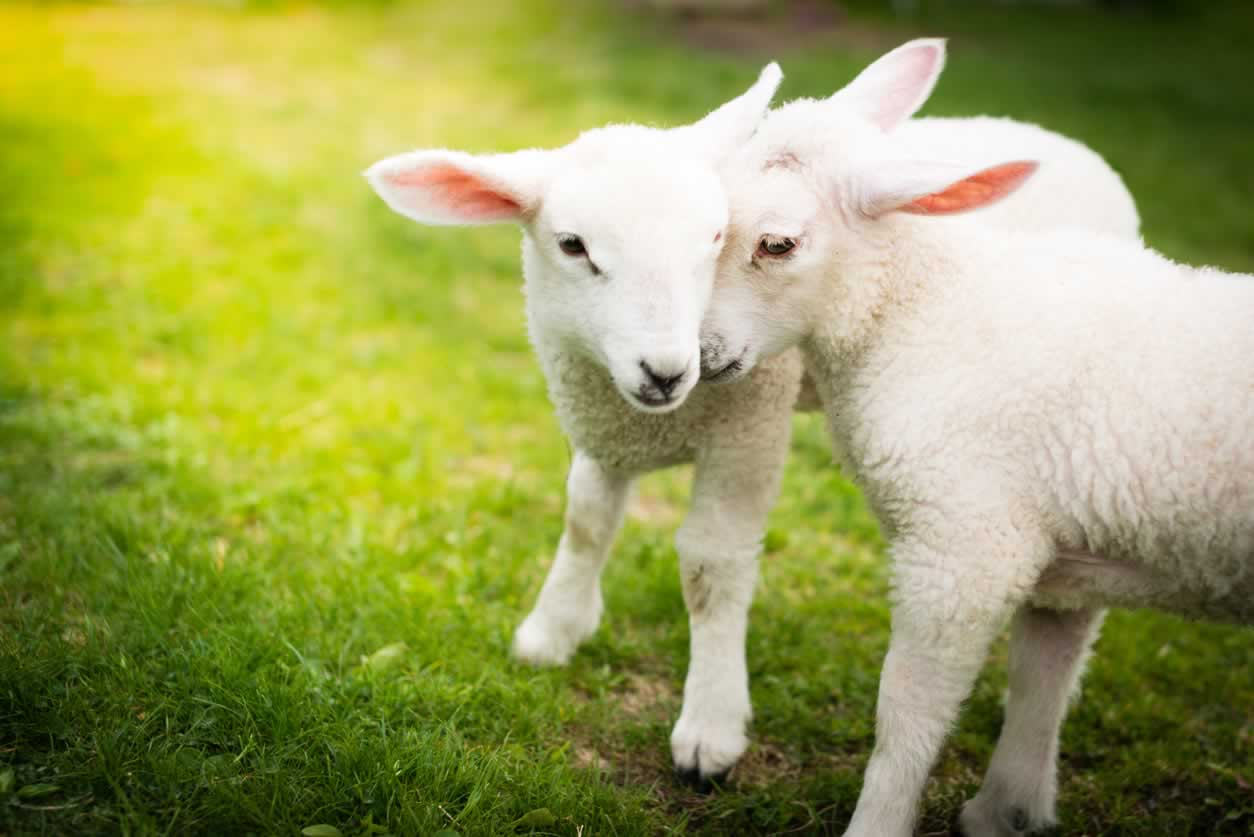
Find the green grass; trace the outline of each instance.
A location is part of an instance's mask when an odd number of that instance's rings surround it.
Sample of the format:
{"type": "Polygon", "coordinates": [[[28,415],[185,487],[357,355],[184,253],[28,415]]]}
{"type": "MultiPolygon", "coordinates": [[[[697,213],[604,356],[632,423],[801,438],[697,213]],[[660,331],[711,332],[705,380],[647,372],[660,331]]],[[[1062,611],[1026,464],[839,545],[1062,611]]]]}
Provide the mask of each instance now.
{"type": "MultiPolygon", "coordinates": [[[[606,576],[607,619],[566,670],[534,671],[509,662],[508,639],[538,591],[560,528],[566,451],[524,333],[515,230],[424,230],[389,213],[357,176],[374,159],[413,146],[504,148],[559,144],[604,121],[686,122],[748,85],[765,56],[714,54],[606,3],[458,1],[364,6],[0,5],[0,833],[291,834],[321,822],[347,834],[460,834],[839,833],[852,809],[872,739],[877,672],[889,635],[881,541],[857,493],[833,471],[819,422],[804,417],[772,531],[748,641],[756,717],[753,748],[732,787],[707,799],[673,785],[667,743],[686,668],[686,623],[670,539],[686,500],[683,471],[647,479],[606,576]]],[[[1141,198],[1149,242],[1178,258],[1254,272],[1254,91],[1248,16],[1218,8],[1208,17],[1160,21],[1069,12],[920,17],[909,29],[869,18],[845,35],[773,51],[787,70],[786,97],[830,92],[879,51],[917,32],[953,34],[951,62],[929,113],[1006,112],[1072,133],[1106,153],[1141,198]]],[[[1063,741],[1061,812],[1067,834],[1254,834],[1254,635],[1234,629],[1124,612],[1112,616],[1063,741]]],[[[999,646],[929,786],[923,831],[943,834],[977,784],[998,732],[1005,647],[999,646]]]]}

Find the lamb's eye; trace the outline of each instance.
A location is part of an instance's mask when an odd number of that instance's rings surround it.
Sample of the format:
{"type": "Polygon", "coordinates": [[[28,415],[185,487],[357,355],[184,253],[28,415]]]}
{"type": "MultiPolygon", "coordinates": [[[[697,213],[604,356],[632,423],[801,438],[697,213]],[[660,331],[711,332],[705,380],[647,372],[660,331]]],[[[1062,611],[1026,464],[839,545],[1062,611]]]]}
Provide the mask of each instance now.
{"type": "Polygon", "coordinates": [[[796,239],[789,237],[770,235],[765,235],[760,241],[758,248],[757,255],[761,256],[774,257],[786,255],[796,247],[797,243],[796,239]]]}
{"type": "Polygon", "coordinates": [[[558,245],[562,252],[571,256],[579,256],[586,255],[586,248],[581,238],[572,234],[560,234],[557,238],[558,245]]]}

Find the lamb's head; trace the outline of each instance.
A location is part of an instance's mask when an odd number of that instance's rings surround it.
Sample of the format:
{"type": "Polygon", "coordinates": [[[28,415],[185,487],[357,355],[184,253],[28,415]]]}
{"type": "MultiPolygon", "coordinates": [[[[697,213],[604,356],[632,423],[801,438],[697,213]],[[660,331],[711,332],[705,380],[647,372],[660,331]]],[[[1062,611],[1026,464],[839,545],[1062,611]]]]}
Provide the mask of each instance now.
{"type": "Polygon", "coordinates": [[[627,402],[645,412],[666,412],[681,405],[699,377],[699,335],[729,214],[721,169],[758,128],[781,77],[778,65],[770,64],[751,89],[692,125],[666,130],[622,124],[589,131],[564,148],[479,156],[447,150],[418,151],[384,159],[365,173],[377,192],[397,212],[425,224],[519,223],[524,231],[524,271],[533,338],[566,352],[586,356],[604,367],[627,402]]]}
{"type": "Polygon", "coordinates": [[[1035,163],[1017,162],[982,170],[914,158],[911,149],[895,147],[892,130],[917,110],[928,97],[944,64],[944,41],[920,38],[886,54],[826,101],[799,100],[771,113],[752,140],[740,149],[727,170],[726,185],[732,216],[719,264],[714,292],[702,328],[702,378],[711,382],[731,381],[746,375],[759,361],[796,345],[810,333],[830,333],[834,316],[866,313],[876,289],[860,287],[856,277],[867,275],[865,268],[893,258],[884,246],[885,220],[901,212],[928,215],[948,215],[990,204],[1013,191],[1035,170],[1035,163]]]}

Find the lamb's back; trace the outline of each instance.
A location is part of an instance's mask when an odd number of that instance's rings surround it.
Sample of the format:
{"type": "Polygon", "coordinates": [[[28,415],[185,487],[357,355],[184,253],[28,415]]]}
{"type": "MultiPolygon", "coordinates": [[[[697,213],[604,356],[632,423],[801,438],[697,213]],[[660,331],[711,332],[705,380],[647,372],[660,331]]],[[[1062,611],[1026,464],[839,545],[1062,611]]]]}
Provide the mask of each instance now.
{"type": "Polygon", "coordinates": [[[1168,572],[1195,589],[1221,596],[1249,585],[1254,573],[1254,278],[1177,265],[1156,254],[1102,238],[1060,234],[1021,247],[1009,263],[1022,265],[1021,271],[997,278],[988,270],[979,277],[984,291],[967,302],[968,356],[989,383],[978,390],[989,406],[980,434],[1023,470],[1008,477],[1022,480],[1024,493],[1039,485],[1040,510],[1059,540],[1118,558],[1141,561],[1168,572]]]}

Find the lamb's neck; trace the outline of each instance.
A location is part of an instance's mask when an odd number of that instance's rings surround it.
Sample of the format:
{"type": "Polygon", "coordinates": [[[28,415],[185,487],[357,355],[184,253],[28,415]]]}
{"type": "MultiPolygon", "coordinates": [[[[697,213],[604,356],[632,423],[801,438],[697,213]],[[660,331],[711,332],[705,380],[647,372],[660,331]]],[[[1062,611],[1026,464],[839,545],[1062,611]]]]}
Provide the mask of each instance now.
{"type": "Polygon", "coordinates": [[[852,250],[860,254],[834,265],[825,283],[823,297],[814,307],[814,319],[802,347],[810,361],[830,375],[843,377],[859,369],[885,340],[925,314],[928,306],[937,299],[954,291],[971,269],[969,254],[978,251],[968,240],[975,232],[963,224],[909,216],[890,216],[880,220],[852,250]]]}
{"type": "Polygon", "coordinates": [[[898,349],[927,331],[948,297],[952,299],[975,267],[966,254],[981,252],[962,240],[961,230],[945,221],[932,228],[916,229],[932,219],[908,219],[880,227],[875,245],[861,250],[869,255],[858,263],[846,262],[828,277],[829,293],[820,317],[799,345],[825,411],[833,453],[848,475],[859,480],[864,473],[868,422],[863,410],[868,387],[875,387],[900,355],[898,349]]]}

